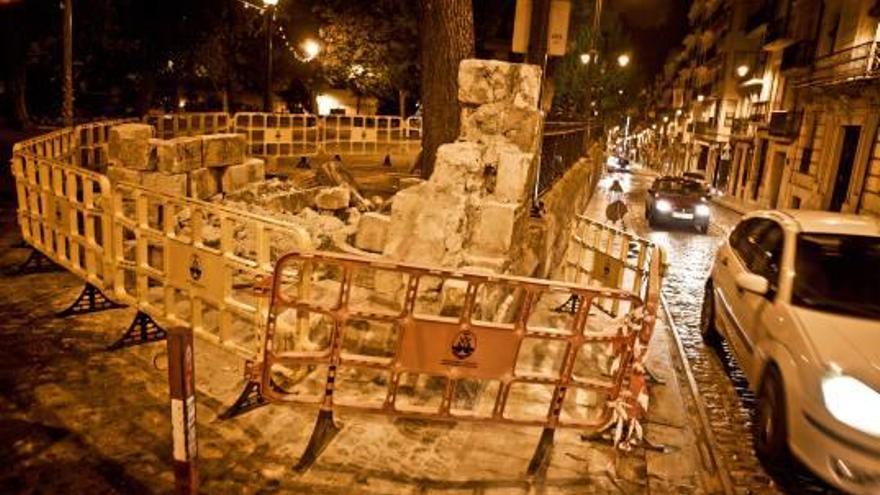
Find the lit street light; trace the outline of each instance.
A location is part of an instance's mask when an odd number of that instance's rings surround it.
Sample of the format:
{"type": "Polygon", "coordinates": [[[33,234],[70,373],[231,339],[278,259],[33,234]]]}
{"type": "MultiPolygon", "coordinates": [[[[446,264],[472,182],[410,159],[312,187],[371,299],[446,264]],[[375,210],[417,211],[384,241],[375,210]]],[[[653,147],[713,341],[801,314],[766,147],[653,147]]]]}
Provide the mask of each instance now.
{"type": "Polygon", "coordinates": [[[697,101],[699,102],[703,102],[705,98],[705,97],[703,94],[699,94],[697,97],[697,101]]]}
{"type": "Polygon", "coordinates": [[[630,56],[625,53],[620,55],[617,58],[617,62],[620,67],[627,67],[630,62],[630,56]]]}
{"type": "Polygon", "coordinates": [[[320,44],[316,41],[312,39],[307,39],[301,43],[300,47],[305,55],[304,61],[308,62],[312,60],[317,57],[321,50],[320,44]]]}
{"type": "Polygon", "coordinates": [[[584,53],[580,55],[580,60],[582,64],[586,65],[590,63],[592,58],[590,54],[588,53],[584,53]]]}
{"type": "Polygon", "coordinates": [[[736,70],[738,76],[740,77],[744,77],[748,74],[749,70],[749,69],[748,65],[743,64],[739,66],[738,66],[736,70]]]}

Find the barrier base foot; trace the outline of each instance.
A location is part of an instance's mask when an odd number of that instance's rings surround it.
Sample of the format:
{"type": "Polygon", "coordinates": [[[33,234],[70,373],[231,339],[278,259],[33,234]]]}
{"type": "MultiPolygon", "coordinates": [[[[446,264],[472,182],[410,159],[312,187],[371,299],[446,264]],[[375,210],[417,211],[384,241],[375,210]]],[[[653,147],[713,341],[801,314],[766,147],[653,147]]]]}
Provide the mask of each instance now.
{"type": "Polygon", "coordinates": [[[112,351],[127,347],[130,347],[157,341],[165,340],[167,336],[166,331],[159,326],[151,317],[142,311],[138,311],[129,327],[123,335],[115,342],[106,348],[108,351],[112,351]]]}
{"type": "Polygon", "coordinates": [[[572,294],[566,301],[559,306],[553,309],[554,312],[561,313],[566,312],[572,314],[576,313],[580,305],[580,297],[576,294],[572,294]]]}
{"type": "Polygon", "coordinates": [[[126,306],[115,302],[106,297],[101,291],[90,283],[86,283],[81,293],[71,306],[56,314],[57,317],[68,317],[68,316],[85,314],[103,311],[113,309],[123,308],[126,306]]]}
{"type": "Polygon", "coordinates": [[[548,466],[554,441],[555,429],[546,427],[543,430],[538,444],[527,469],[528,476],[534,476],[545,471],[548,466]]]}
{"type": "Polygon", "coordinates": [[[307,158],[305,156],[301,156],[301,157],[296,166],[297,169],[309,169],[311,168],[307,158]]]}
{"type": "Polygon", "coordinates": [[[32,249],[31,252],[26,261],[17,267],[14,272],[15,275],[23,275],[61,271],[62,269],[50,259],[37,249],[32,249]]]}
{"type": "Polygon", "coordinates": [[[224,420],[230,419],[238,416],[268,404],[268,402],[262,394],[260,382],[248,380],[242,392],[234,404],[218,416],[219,419],[224,420]]]}
{"type": "Polygon", "coordinates": [[[314,463],[326,447],[341,429],[334,421],[332,411],[326,410],[320,410],[318,416],[316,423],[306,449],[298,462],[293,469],[298,472],[303,472],[309,469],[314,463]]]}
{"type": "Polygon", "coordinates": [[[393,166],[390,155],[388,154],[386,154],[384,158],[383,163],[382,165],[385,167],[390,168],[393,166]]]}

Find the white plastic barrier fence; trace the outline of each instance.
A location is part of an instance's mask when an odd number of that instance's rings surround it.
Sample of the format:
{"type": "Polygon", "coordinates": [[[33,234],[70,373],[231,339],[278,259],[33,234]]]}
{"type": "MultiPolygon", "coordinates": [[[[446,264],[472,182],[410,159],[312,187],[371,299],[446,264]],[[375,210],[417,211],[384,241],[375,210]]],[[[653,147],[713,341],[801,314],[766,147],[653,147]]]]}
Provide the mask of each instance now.
{"type": "Polygon", "coordinates": [[[199,335],[230,348],[245,358],[254,358],[259,348],[265,313],[259,304],[260,277],[271,275],[274,262],[287,250],[312,248],[308,233],[296,225],[183,197],[171,196],[123,182],[111,185],[107,177],[77,165],[87,155],[90,165],[101,165],[106,147],[107,130],[116,120],[63,129],[15,145],[12,163],[18,200],[18,217],[23,239],[50,260],[78,276],[94,288],[122,303],[130,304],[161,325],[179,325],[192,328],[199,335]]]}
{"type": "Polygon", "coordinates": [[[245,134],[250,154],[262,157],[288,157],[311,156],[321,153],[321,120],[318,116],[305,114],[236,113],[234,118],[235,132],[245,134]]]}
{"type": "Polygon", "coordinates": [[[176,137],[232,132],[233,124],[231,116],[224,112],[196,112],[192,113],[180,113],[168,114],[152,113],[145,116],[143,121],[155,127],[156,131],[156,137],[162,139],[168,139],[176,137]]]}

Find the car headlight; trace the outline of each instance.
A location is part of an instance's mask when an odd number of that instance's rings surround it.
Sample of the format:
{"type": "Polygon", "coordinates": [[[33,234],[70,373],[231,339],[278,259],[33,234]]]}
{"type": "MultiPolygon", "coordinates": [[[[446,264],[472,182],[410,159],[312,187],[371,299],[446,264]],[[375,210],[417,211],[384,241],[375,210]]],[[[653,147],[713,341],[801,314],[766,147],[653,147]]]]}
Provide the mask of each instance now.
{"type": "Polygon", "coordinates": [[[826,407],[833,417],[839,421],[849,426],[867,434],[880,437],[880,393],[857,379],[846,375],[834,375],[823,378],[821,386],[823,398],[826,407]]]}
{"type": "Polygon", "coordinates": [[[695,214],[698,216],[709,216],[710,214],[710,209],[708,205],[702,204],[698,204],[695,208],[695,214]]]}
{"type": "Polygon", "coordinates": [[[657,211],[662,212],[669,212],[672,210],[672,206],[670,202],[662,199],[657,201],[655,207],[657,211]]]}

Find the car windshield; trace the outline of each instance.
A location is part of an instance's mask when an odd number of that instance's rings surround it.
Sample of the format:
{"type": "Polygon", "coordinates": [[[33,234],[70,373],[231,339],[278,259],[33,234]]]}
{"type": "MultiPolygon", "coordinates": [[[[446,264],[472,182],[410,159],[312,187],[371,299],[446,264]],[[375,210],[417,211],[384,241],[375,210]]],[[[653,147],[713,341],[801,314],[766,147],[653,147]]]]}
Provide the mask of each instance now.
{"type": "Polygon", "coordinates": [[[674,194],[697,194],[702,192],[702,186],[696,182],[688,181],[682,181],[678,180],[676,181],[658,181],[656,188],[658,192],[674,194]]]}
{"type": "Polygon", "coordinates": [[[791,302],[797,305],[831,312],[867,318],[880,319],[880,288],[877,277],[880,272],[880,237],[831,234],[800,234],[798,238],[795,265],[796,274],[791,302]]]}
{"type": "Polygon", "coordinates": [[[682,176],[692,179],[697,180],[705,180],[704,176],[702,174],[694,173],[686,173],[682,176]]]}

